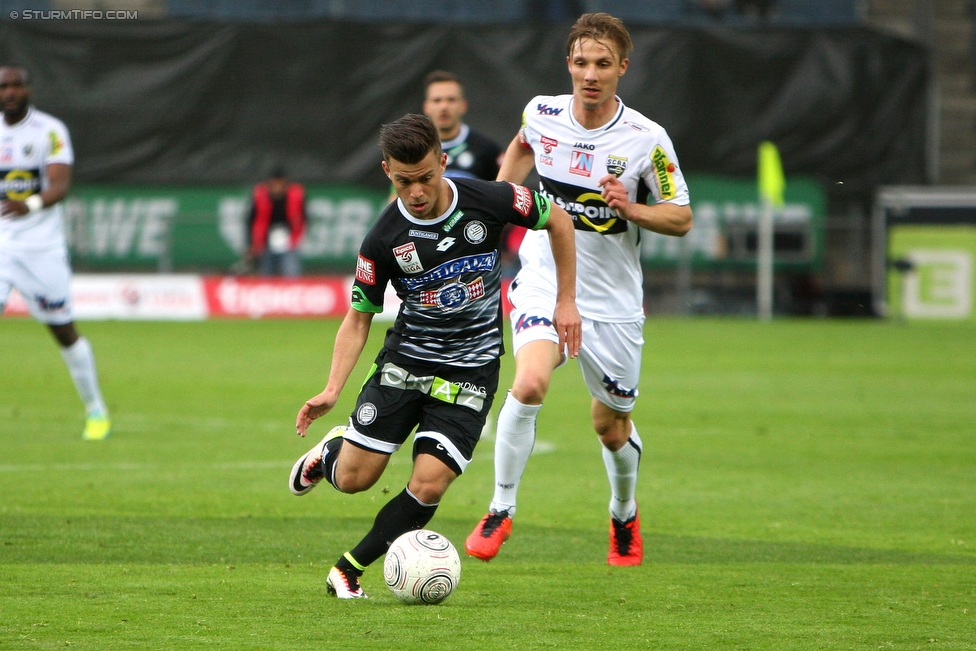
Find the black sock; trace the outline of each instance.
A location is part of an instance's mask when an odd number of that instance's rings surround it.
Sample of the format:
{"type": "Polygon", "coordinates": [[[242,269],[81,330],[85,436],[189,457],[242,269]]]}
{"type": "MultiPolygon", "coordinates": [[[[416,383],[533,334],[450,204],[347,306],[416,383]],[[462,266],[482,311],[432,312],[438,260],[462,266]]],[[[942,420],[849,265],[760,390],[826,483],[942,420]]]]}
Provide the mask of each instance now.
{"type": "Polygon", "coordinates": [[[424,527],[433,518],[437,505],[423,505],[406,489],[389,501],[377,514],[372,528],[356,547],[347,554],[337,563],[337,568],[361,570],[381,557],[385,555],[393,541],[404,533],[424,527]]]}
{"type": "Polygon", "coordinates": [[[341,436],[327,442],[325,446],[327,453],[323,462],[323,466],[324,478],[339,491],[339,489],[335,482],[335,467],[339,454],[338,454],[344,440],[341,436]]]}

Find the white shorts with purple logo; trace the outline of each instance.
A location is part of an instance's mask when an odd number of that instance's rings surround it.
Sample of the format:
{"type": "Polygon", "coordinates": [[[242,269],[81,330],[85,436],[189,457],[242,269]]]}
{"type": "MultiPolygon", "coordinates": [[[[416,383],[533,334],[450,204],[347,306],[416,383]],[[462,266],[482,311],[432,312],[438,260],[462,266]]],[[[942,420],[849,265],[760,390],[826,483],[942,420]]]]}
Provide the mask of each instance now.
{"type": "Polygon", "coordinates": [[[54,249],[49,251],[15,252],[0,250],[0,309],[7,304],[12,288],[16,288],[23,297],[32,316],[39,321],[48,325],[63,325],[73,321],[70,291],[71,272],[67,252],[63,249],[54,249]]]}

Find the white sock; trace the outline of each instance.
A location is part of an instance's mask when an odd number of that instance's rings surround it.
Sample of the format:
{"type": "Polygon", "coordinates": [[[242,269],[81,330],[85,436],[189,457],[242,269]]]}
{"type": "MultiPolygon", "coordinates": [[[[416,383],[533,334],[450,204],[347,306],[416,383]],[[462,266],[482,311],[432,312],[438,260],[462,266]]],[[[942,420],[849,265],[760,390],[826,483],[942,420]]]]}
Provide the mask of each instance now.
{"type": "Polygon", "coordinates": [[[78,393],[85,405],[86,411],[89,416],[102,416],[107,417],[107,409],[102,397],[99,386],[93,351],[89,342],[85,337],[80,337],[72,346],[60,348],[60,351],[78,393]]]}
{"type": "Polygon", "coordinates": [[[514,516],[518,487],[529,457],[534,446],[536,418],[543,405],[523,405],[509,393],[500,411],[497,422],[494,458],[495,470],[495,491],[490,507],[492,511],[501,512],[507,510],[510,516],[514,516]]]}
{"type": "Polygon", "coordinates": [[[642,447],[642,443],[635,426],[631,422],[631,436],[626,444],[614,453],[603,446],[602,454],[611,488],[611,497],[609,507],[612,516],[619,521],[626,521],[635,516],[637,509],[635,495],[639,464],[642,447]]]}

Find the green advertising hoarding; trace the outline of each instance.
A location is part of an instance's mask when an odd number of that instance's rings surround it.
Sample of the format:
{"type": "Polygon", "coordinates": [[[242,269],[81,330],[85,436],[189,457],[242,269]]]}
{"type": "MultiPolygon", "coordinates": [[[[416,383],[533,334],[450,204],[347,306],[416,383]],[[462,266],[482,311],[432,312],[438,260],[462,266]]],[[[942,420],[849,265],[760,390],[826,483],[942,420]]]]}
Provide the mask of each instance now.
{"type": "MultiPolygon", "coordinates": [[[[76,185],[65,203],[67,235],[75,266],[92,270],[156,269],[225,271],[241,258],[247,239],[246,229],[250,206],[250,188],[232,187],[183,188],[76,185]]],[[[694,229],[684,238],[665,237],[646,231],[642,233],[642,255],[647,267],[672,268],[686,261],[695,268],[750,268],[755,266],[755,233],[759,212],[755,181],[695,175],[688,178],[695,218],[694,229]]],[[[352,270],[361,241],[386,204],[386,193],[353,187],[311,185],[306,188],[309,223],[301,251],[307,271],[345,271],[352,270]]],[[[785,208],[776,213],[776,265],[781,268],[816,268],[822,259],[824,197],[820,186],[807,179],[788,179],[785,208]]]]}
{"type": "Polygon", "coordinates": [[[929,319],[949,319],[970,322],[976,321],[976,314],[973,309],[976,294],[976,225],[912,224],[908,225],[892,225],[888,232],[888,260],[900,262],[890,266],[887,278],[888,305],[892,314],[908,318],[929,319]]]}

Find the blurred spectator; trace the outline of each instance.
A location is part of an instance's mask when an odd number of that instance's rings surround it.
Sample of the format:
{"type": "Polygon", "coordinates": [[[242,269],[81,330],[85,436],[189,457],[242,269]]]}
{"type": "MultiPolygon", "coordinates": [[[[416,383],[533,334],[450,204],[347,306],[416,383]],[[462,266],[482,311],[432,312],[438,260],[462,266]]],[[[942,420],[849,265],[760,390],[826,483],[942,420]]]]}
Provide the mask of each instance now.
{"type": "Polygon", "coordinates": [[[250,245],[249,249],[251,258],[257,261],[259,273],[263,275],[279,275],[287,277],[295,277],[301,275],[301,264],[298,251],[306,227],[305,190],[301,184],[289,180],[281,168],[275,170],[267,181],[259,183],[254,187],[248,230],[250,245]]]}

